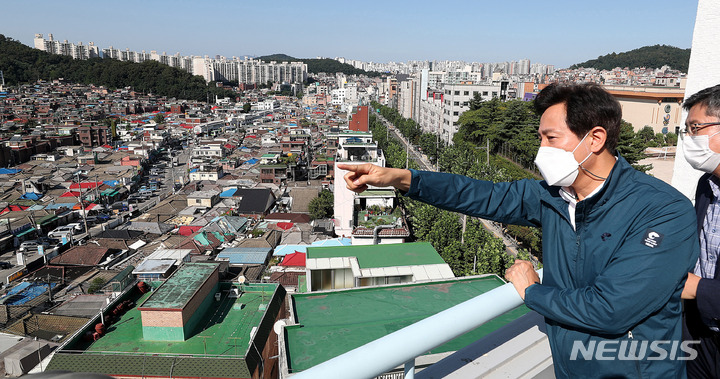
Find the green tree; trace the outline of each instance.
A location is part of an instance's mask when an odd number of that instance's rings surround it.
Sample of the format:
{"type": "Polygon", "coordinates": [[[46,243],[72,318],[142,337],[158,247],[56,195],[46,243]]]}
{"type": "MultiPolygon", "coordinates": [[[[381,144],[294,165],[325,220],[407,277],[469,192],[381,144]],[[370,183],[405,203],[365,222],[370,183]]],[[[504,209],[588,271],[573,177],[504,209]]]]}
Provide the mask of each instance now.
{"type": "Polygon", "coordinates": [[[243,104],[243,113],[249,113],[252,107],[251,104],[246,102],[246,103],[243,104]]]}
{"type": "MultiPolygon", "coordinates": [[[[644,172],[648,171],[651,167],[651,165],[640,165],[636,163],[646,157],[644,152],[647,147],[647,142],[646,138],[649,133],[645,130],[644,135],[636,134],[633,129],[633,126],[629,123],[622,121],[620,131],[617,152],[623,157],[635,168],[644,172]]],[[[651,127],[650,130],[650,134],[654,139],[654,137],[651,127]]]]}
{"type": "Polygon", "coordinates": [[[35,128],[38,124],[37,120],[30,118],[24,124],[24,128],[26,129],[30,129],[35,128]]]}
{"type": "Polygon", "coordinates": [[[89,286],[88,289],[88,294],[92,294],[98,291],[103,287],[106,282],[105,278],[97,277],[91,281],[89,286]]]}
{"type": "Polygon", "coordinates": [[[665,138],[667,146],[676,146],[678,141],[678,137],[677,134],[670,132],[665,135],[665,138]]]}
{"type": "Polygon", "coordinates": [[[165,117],[163,114],[158,113],[153,117],[153,121],[157,123],[158,124],[164,123],[165,117]]]}
{"type": "Polygon", "coordinates": [[[314,199],[310,201],[309,205],[310,215],[311,219],[316,219],[329,218],[334,215],[334,197],[332,192],[328,190],[324,190],[314,199]]]}
{"type": "Polygon", "coordinates": [[[117,138],[117,120],[113,119],[112,119],[110,127],[111,127],[111,134],[113,138],[113,139],[117,138]]]}

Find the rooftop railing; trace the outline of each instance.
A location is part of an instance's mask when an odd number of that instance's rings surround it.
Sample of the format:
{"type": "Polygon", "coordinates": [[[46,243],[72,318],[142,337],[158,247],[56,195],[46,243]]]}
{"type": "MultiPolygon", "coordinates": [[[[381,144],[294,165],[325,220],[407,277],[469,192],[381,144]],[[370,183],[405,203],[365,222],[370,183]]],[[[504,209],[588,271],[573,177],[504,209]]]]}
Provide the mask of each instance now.
{"type": "MultiPolygon", "coordinates": [[[[485,323],[523,304],[523,300],[510,282],[497,288],[406,327],[313,367],[293,375],[293,379],[314,378],[357,378],[361,379],[374,378],[404,364],[404,379],[414,379],[415,367],[415,358],[462,335],[475,329],[485,323]]],[[[538,273],[542,279],[543,270],[539,269],[538,273]]]]}

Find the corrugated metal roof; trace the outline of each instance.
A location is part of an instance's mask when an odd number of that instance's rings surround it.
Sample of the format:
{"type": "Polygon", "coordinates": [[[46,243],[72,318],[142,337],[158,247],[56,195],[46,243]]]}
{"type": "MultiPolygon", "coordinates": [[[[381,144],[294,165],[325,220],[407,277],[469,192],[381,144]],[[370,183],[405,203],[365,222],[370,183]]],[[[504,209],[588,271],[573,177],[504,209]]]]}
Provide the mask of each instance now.
{"type": "Polygon", "coordinates": [[[266,263],[271,249],[244,248],[248,251],[231,251],[243,248],[235,248],[233,249],[226,249],[219,253],[216,259],[219,260],[228,260],[230,264],[257,264],[261,265],[266,263]]]}
{"type": "Polygon", "coordinates": [[[164,274],[168,272],[176,262],[174,259],[163,259],[159,260],[155,259],[146,259],[131,273],[135,275],[144,274],[164,274]]]}
{"type": "Polygon", "coordinates": [[[360,268],[368,268],[387,267],[442,264],[446,263],[430,243],[424,242],[416,243],[387,244],[373,245],[365,245],[334,247],[308,247],[307,251],[308,267],[310,264],[309,260],[321,258],[344,257],[356,257],[358,261],[360,268]]]}
{"type": "Polygon", "coordinates": [[[183,261],[187,260],[187,257],[192,253],[192,249],[158,249],[146,257],[147,260],[169,260],[167,259],[175,260],[178,265],[183,261]]]}

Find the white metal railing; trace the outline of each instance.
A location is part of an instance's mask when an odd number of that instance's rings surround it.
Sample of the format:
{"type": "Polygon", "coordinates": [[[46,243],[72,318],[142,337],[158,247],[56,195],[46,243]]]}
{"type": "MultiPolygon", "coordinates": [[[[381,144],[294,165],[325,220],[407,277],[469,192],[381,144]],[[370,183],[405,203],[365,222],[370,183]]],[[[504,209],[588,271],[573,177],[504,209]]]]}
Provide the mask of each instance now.
{"type": "MultiPolygon", "coordinates": [[[[406,327],[313,367],[293,375],[293,379],[312,378],[357,378],[362,379],[373,378],[404,364],[405,378],[413,378],[415,358],[478,327],[494,318],[522,305],[523,301],[511,283],[508,283],[406,327]]],[[[537,271],[542,279],[543,270],[537,271]]]]}

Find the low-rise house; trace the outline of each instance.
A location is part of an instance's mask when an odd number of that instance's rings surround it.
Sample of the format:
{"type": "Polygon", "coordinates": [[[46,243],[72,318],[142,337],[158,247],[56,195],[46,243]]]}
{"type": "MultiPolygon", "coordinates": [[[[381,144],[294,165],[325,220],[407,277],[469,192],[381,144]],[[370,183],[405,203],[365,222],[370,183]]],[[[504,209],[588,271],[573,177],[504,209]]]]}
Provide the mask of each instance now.
{"type": "Polygon", "coordinates": [[[412,243],[331,247],[308,247],[306,263],[308,282],[308,291],[312,291],[349,288],[413,282],[454,278],[452,271],[435,249],[427,242],[412,243]]]}
{"type": "Polygon", "coordinates": [[[192,206],[198,207],[199,206],[204,207],[211,208],[218,203],[219,199],[219,193],[215,191],[206,190],[208,191],[196,191],[191,193],[187,195],[187,204],[189,207],[192,206]]]}

